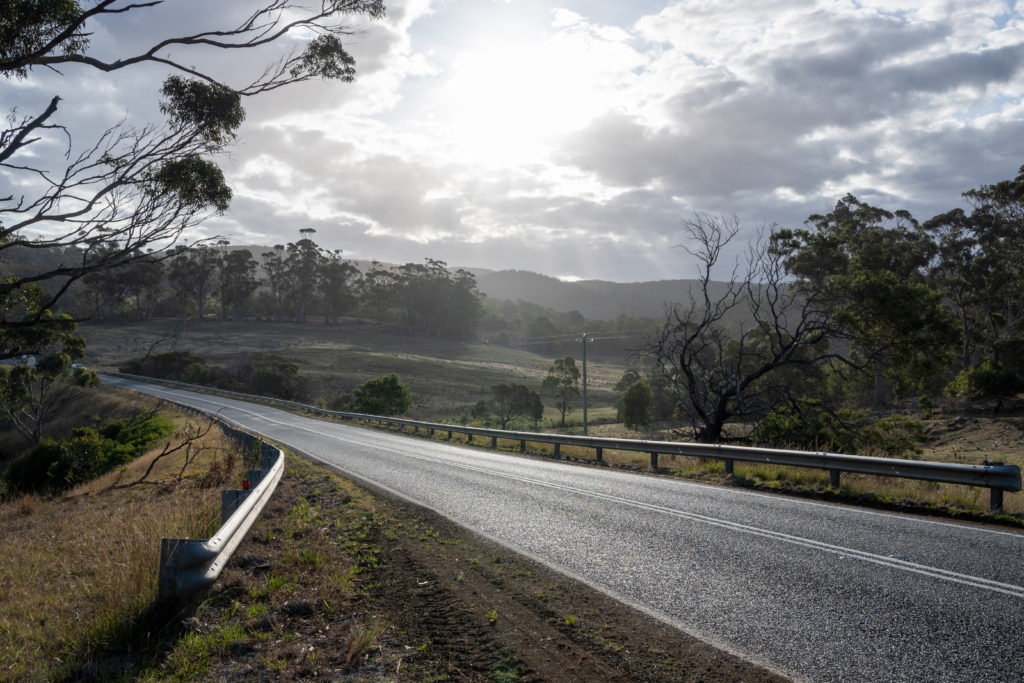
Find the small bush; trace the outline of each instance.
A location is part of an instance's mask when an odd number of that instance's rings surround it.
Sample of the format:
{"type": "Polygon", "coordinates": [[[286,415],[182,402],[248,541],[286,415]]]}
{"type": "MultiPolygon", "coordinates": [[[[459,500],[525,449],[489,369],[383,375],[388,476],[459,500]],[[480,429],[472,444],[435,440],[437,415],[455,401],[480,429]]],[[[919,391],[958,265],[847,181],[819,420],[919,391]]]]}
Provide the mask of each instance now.
{"type": "Polygon", "coordinates": [[[412,402],[412,393],[408,387],[401,382],[397,374],[393,373],[388,375],[369,380],[356,389],[354,393],[354,407],[357,412],[376,415],[401,415],[408,410],[412,402]]]}
{"type": "Polygon", "coordinates": [[[180,380],[186,373],[186,369],[194,365],[204,365],[203,359],[193,352],[187,351],[171,351],[129,360],[120,370],[126,373],[165,379],[180,380]]]}
{"type": "Polygon", "coordinates": [[[84,427],[74,429],[69,438],[62,441],[44,440],[15,459],[3,474],[9,491],[21,493],[58,493],[96,477],[136,458],[152,445],[173,431],[173,423],[167,419],[148,412],[129,418],[116,420],[97,429],[84,427]]]}
{"type": "Polygon", "coordinates": [[[924,427],[919,421],[900,415],[893,415],[878,420],[861,428],[858,433],[857,438],[859,449],[863,454],[878,455],[885,457],[898,457],[909,454],[920,454],[922,450],[919,445],[926,441],[924,427]]]}
{"type": "Polygon", "coordinates": [[[776,409],[763,418],[752,434],[754,441],[760,445],[770,447],[833,451],[854,454],[899,457],[922,452],[920,446],[926,439],[923,424],[911,418],[895,415],[872,421],[866,412],[849,410],[826,411],[818,402],[808,402],[797,407],[787,406],[776,409]]]}

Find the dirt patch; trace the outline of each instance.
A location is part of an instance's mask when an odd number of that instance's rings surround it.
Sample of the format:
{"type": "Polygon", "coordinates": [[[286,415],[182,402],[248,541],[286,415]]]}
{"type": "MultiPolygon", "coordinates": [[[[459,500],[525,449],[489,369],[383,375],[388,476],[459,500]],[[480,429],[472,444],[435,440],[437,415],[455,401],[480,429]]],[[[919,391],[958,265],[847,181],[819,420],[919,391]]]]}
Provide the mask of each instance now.
{"type": "Polygon", "coordinates": [[[187,632],[154,675],[172,678],[202,677],[220,680],[295,679],[429,681],[728,681],[784,680],[757,666],[719,650],[419,508],[379,498],[320,467],[293,457],[271,504],[207,599],[196,608],[187,632]]]}

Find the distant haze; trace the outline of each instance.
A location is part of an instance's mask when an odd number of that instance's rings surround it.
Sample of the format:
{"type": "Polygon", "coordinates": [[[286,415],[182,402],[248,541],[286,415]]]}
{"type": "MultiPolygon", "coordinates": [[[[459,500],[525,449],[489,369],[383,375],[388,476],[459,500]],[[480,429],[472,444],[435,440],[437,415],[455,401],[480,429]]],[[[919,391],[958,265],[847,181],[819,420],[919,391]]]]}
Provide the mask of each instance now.
{"type": "Polygon", "coordinates": [[[688,293],[695,282],[691,280],[665,280],[631,283],[620,283],[597,280],[584,280],[568,282],[535,273],[517,270],[488,271],[474,270],[480,291],[490,298],[529,302],[561,312],[577,311],[589,319],[604,320],[613,319],[621,315],[660,318],[665,314],[666,307],[689,301],[688,293]]]}

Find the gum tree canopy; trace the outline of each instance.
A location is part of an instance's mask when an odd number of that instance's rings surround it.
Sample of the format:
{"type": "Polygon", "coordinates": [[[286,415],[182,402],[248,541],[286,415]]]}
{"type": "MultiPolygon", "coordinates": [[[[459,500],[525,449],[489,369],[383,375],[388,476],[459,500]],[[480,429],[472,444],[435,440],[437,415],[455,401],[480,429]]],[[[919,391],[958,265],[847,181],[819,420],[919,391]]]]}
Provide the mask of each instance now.
{"type": "MultiPolygon", "coordinates": [[[[154,42],[134,53],[108,56],[109,46],[93,46],[92,37],[127,23],[103,24],[104,17],[135,15],[144,20],[165,0],[134,2],[127,0],[0,0],[0,73],[12,89],[15,81],[31,81],[38,73],[81,74],[81,68],[108,73],[144,64],[160,65],[170,72],[160,87],[153,86],[166,122],[137,128],[116,120],[93,140],[76,140],[61,122],[61,114],[92,103],[65,101],[56,93],[31,113],[10,110],[0,140],[0,358],[33,351],[14,331],[39,326],[55,319],[50,313],[71,284],[86,275],[138,261],[165,258],[187,229],[228,208],[231,192],[213,158],[232,142],[245,115],[241,99],[319,77],[351,82],[355,75],[354,61],[341,42],[354,31],[348,21],[357,16],[379,19],[384,13],[383,0],[321,0],[311,3],[271,0],[260,3],[217,2],[215,15],[237,14],[228,25],[205,25],[183,35],[159,35],[159,22],[153,22],[154,42]],[[213,60],[231,60],[237,50],[240,70],[273,52],[254,78],[244,83],[226,84],[213,75],[213,60]],[[60,255],[58,260],[38,268],[23,267],[37,249],[60,255]],[[54,156],[49,148],[59,144],[65,153],[54,156]]],[[[214,23],[207,13],[195,12],[195,21],[214,23]]]]}

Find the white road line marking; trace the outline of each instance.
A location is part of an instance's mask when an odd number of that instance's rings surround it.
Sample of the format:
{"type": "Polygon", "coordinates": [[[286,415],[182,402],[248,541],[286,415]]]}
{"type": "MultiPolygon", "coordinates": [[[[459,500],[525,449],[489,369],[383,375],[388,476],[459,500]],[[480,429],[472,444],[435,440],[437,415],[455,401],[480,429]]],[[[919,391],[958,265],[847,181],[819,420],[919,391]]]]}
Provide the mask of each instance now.
{"type": "MultiPolygon", "coordinates": [[[[230,408],[279,425],[307,432],[330,439],[388,451],[418,460],[481,473],[609,501],[622,505],[673,516],[737,532],[759,536],[786,543],[838,555],[844,559],[853,558],[896,569],[999,593],[1024,598],[1024,587],[960,573],[891,557],[831,544],[795,535],[644,502],[575,487],[502,472],[482,467],[424,455],[391,446],[386,448],[378,442],[362,441],[347,435],[343,437],[303,425],[296,425],[269,417],[244,408],[234,406],[230,408]]],[[[209,399],[193,398],[198,402],[220,407],[224,406],[209,399]]]]}

